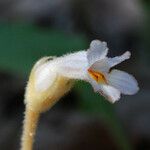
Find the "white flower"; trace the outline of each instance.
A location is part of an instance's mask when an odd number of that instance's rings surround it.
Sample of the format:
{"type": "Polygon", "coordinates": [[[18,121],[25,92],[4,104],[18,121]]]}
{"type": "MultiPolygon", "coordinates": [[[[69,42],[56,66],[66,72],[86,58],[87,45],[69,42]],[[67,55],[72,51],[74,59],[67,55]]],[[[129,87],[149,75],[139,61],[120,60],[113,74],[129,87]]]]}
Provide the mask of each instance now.
{"type": "Polygon", "coordinates": [[[113,67],[118,64],[127,59],[129,59],[131,54],[128,51],[123,54],[123,55],[112,58],[109,58],[106,56],[108,52],[108,50],[107,46],[105,42],[97,41],[99,40],[95,40],[93,41],[92,41],[89,49],[87,53],[87,55],[89,66],[88,70],[89,76],[89,81],[92,85],[95,91],[98,92],[108,99],[110,102],[114,102],[120,99],[120,94],[132,95],[136,93],[139,90],[137,81],[136,80],[133,76],[123,71],[118,70],[114,69],[110,71],[110,68],[113,67]]]}
{"type": "Polygon", "coordinates": [[[36,73],[36,79],[35,86],[37,90],[43,91],[47,89],[48,87],[52,86],[58,76],[62,76],[66,77],[70,79],[75,79],[84,80],[90,83],[94,89],[95,92],[98,92],[105,97],[112,103],[120,99],[121,92],[123,94],[130,95],[134,94],[139,90],[137,81],[136,81],[134,77],[123,71],[118,70],[114,69],[110,71],[110,68],[113,67],[118,64],[125,60],[130,58],[130,52],[126,51],[123,55],[112,58],[108,58],[107,55],[108,51],[107,44],[98,40],[95,40],[91,42],[90,47],[87,51],[81,51],[65,55],[61,57],[55,58],[52,60],[48,61],[49,57],[45,57],[36,63],[35,68],[34,66],[36,73]]]}

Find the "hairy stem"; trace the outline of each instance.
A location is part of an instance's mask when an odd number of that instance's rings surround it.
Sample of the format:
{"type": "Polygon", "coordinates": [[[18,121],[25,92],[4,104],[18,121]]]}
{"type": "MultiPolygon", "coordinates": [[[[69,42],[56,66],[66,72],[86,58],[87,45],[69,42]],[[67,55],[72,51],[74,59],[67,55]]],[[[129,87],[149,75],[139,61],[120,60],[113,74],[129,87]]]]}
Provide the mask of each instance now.
{"type": "Polygon", "coordinates": [[[21,150],[32,150],[33,148],[34,138],[38,122],[40,114],[39,112],[36,112],[32,110],[29,107],[28,109],[28,104],[26,107],[25,114],[24,123],[22,137],[21,146],[21,150]]]}

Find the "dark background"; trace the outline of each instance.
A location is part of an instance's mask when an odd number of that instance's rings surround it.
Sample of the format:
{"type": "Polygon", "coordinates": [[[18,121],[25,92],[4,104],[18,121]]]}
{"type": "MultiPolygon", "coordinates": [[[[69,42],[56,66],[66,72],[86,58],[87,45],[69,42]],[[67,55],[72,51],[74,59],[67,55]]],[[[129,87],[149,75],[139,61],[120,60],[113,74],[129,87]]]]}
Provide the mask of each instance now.
{"type": "Polygon", "coordinates": [[[23,118],[24,106],[23,102],[24,96],[24,89],[31,69],[35,61],[44,56],[54,55],[59,56],[66,53],[80,50],[87,49],[91,40],[95,39],[99,39],[107,42],[110,49],[109,56],[119,55],[128,50],[132,52],[132,58],[118,66],[121,70],[127,71],[135,76],[139,83],[140,90],[135,96],[122,96],[121,100],[112,105],[101,96],[95,93],[89,84],[82,82],[77,82],[72,91],[58,102],[52,109],[42,115],[40,121],[34,146],[36,150],[93,150],[150,150],[150,71],[149,67],[150,49],[150,1],[148,0],[64,0],[0,0],[0,150],[15,150],[20,148],[20,140],[23,118]]]}

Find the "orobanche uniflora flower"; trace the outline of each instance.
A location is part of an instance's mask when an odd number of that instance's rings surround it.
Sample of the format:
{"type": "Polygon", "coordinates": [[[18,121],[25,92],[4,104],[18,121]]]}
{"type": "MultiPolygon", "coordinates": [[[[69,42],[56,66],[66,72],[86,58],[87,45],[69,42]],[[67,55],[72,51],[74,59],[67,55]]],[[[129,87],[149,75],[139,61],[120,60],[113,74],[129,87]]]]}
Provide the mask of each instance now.
{"type": "Polygon", "coordinates": [[[88,50],[86,51],[80,51],[73,53],[68,54],[61,57],[45,57],[39,60],[34,66],[31,72],[27,86],[25,96],[25,100],[26,108],[25,115],[24,128],[22,137],[21,150],[31,150],[33,145],[33,139],[39,114],[44,111],[50,108],[66,93],[71,89],[74,80],[83,80],[89,82],[92,86],[95,92],[97,92],[104,96],[106,99],[113,103],[120,99],[120,94],[133,95],[139,90],[137,82],[133,76],[123,71],[113,69],[110,71],[111,68],[125,60],[130,58],[130,52],[126,51],[123,55],[112,58],[107,58],[108,48],[106,42],[102,42],[98,40],[92,41],[88,50]]]}
{"type": "Polygon", "coordinates": [[[123,71],[112,69],[110,72],[110,69],[123,61],[130,58],[131,54],[129,51],[125,52],[123,55],[110,58],[107,57],[108,50],[107,45],[105,42],[97,41],[99,40],[94,40],[93,42],[92,40],[90,47],[87,52],[88,66],[88,70],[87,68],[88,73],[89,81],[92,85],[95,91],[98,92],[104,96],[108,100],[113,103],[114,102],[120,99],[120,94],[132,95],[136,93],[139,89],[138,84],[135,78],[131,75],[123,71]]]}
{"type": "Polygon", "coordinates": [[[137,82],[133,76],[123,71],[118,70],[114,69],[110,71],[111,68],[125,60],[130,58],[130,52],[126,51],[123,55],[112,58],[108,58],[107,55],[108,51],[107,44],[98,40],[95,40],[91,42],[90,47],[87,51],[81,51],[66,55],[58,58],[54,58],[53,60],[49,60],[49,57],[41,59],[36,65],[35,74],[35,86],[36,90],[40,92],[42,91],[46,91],[49,87],[54,85],[53,84],[59,75],[68,79],[75,79],[84,80],[90,83],[94,89],[95,92],[98,92],[104,96],[111,102],[115,102],[115,101],[119,100],[121,92],[123,94],[130,95],[134,94],[139,90],[137,82]],[[44,61],[44,63],[40,63],[44,61]]]}

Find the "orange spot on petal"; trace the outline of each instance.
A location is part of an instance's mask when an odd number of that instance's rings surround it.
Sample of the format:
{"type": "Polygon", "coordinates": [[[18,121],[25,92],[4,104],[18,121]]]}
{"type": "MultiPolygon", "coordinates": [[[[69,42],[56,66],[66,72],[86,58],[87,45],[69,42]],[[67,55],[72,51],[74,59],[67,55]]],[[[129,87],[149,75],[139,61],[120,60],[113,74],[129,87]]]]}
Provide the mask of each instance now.
{"type": "Polygon", "coordinates": [[[100,72],[94,71],[90,69],[88,69],[88,72],[91,77],[97,82],[103,84],[107,84],[107,81],[104,75],[100,72]]]}

